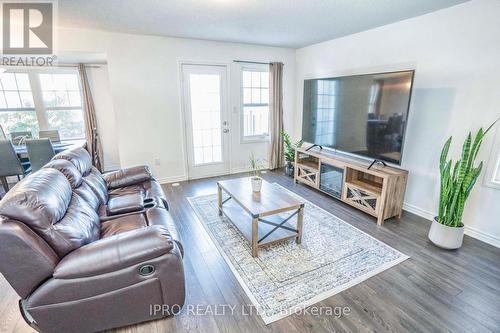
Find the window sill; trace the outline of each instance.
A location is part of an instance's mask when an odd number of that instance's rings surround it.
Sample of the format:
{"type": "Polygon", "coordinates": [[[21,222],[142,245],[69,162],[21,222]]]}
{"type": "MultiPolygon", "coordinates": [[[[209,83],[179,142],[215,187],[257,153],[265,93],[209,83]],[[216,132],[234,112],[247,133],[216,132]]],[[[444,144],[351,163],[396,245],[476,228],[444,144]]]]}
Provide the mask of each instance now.
{"type": "Polygon", "coordinates": [[[484,183],[485,186],[491,188],[495,189],[500,190],[500,182],[493,180],[486,180],[484,183]]]}
{"type": "Polygon", "coordinates": [[[257,136],[253,137],[247,136],[249,137],[243,137],[240,139],[240,143],[242,144],[249,143],[261,143],[270,142],[270,137],[268,136],[263,137],[261,136],[257,136]]]}

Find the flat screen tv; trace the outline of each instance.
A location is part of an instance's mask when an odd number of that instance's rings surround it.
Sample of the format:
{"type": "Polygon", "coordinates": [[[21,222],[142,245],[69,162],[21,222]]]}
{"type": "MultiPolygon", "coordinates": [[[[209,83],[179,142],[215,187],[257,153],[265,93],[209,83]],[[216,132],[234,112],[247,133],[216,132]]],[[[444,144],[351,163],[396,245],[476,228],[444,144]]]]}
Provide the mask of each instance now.
{"type": "Polygon", "coordinates": [[[401,161],[414,73],[410,71],[404,71],[304,80],[302,139],[306,142],[373,159],[381,160],[399,165],[401,161]]]}

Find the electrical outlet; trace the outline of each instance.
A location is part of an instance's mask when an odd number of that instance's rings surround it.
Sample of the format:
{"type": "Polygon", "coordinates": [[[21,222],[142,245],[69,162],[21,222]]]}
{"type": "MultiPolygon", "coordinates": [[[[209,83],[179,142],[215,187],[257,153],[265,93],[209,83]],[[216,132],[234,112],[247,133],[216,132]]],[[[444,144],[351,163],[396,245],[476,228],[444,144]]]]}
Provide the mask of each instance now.
{"type": "Polygon", "coordinates": [[[154,161],[155,165],[159,166],[161,163],[160,158],[156,157],[155,159],[154,157],[154,161]]]}

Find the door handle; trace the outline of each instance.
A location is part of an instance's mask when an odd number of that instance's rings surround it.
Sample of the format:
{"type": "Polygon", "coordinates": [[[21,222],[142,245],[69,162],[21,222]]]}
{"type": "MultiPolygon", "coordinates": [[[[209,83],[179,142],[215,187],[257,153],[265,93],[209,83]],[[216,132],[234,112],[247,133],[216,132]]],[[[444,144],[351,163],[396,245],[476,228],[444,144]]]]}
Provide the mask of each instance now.
{"type": "Polygon", "coordinates": [[[227,129],[226,127],[224,130],[223,128],[223,133],[228,133],[229,131],[228,127],[227,129]]]}

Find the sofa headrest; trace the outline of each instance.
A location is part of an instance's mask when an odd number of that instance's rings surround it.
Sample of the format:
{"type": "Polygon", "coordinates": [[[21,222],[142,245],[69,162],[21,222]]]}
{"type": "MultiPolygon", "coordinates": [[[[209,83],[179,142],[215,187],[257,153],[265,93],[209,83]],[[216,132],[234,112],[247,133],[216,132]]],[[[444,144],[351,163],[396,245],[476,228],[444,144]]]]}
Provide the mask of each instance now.
{"type": "Polygon", "coordinates": [[[43,168],[26,178],[25,178],[13,187],[4,197],[0,202],[0,214],[14,220],[17,220],[24,223],[40,235],[52,228],[52,225],[60,220],[65,214],[70,202],[72,195],[72,191],[70,183],[62,173],[57,170],[50,168],[43,168]]]}
{"type": "Polygon", "coordinates": [[[61,172],[67,179],[70,183],[73,189],[78,188],[81,184],[83,180],[82,176],[78,169],[70,162],[64,159],[55,159],[46,164],[43,168],[52,168],[57,170],[61,172]]]}
{"type": "Polygon", "coordinates": [[[92,160],[90,154],[83,148],[79,147],[67,150],[66,150],[54,156],[52,160],[62,159],[66,160],[72,163],[78,170],[82,176],[86,176],[91,170],[92,166],[92,160]]]}

